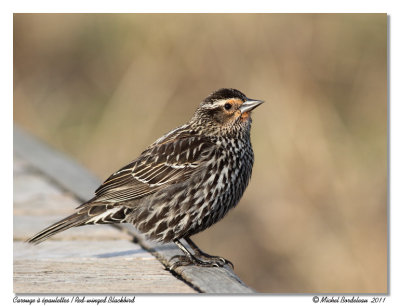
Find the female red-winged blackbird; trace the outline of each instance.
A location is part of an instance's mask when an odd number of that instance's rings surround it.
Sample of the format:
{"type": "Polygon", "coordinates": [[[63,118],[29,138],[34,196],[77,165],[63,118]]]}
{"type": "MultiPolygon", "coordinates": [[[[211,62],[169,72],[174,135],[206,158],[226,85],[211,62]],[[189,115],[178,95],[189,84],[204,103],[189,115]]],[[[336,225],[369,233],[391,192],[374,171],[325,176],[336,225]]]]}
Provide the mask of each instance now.
{"type": "Polygon", "coordinates": [[[77,208],[77,212],[43,230],[27,241],[33,243],[40,243],[55,234],[69,228],[88,224],[131,223],[149,238],[165,243],[172,241],[184,252],[186,256],[176,256],[177,260],[172,267],[191,264],[203,266],[222,266],[226,263],[232,264],[223,258],[209,255],[201,251],[189,237],[204,230],[223,218],[230,209],[236,206],[249,182],[254,159],[250,138],[251,119],[250,112],[264,102],[250,99],[238,90],[224,88],[213,93],[204,99],[189,122],[169,132],[150,145],[137,159],[113,174],[96,190],[93,198],[77,208]],[[185,240],[195,252],[191,253],[179,240],[185,240]]]}

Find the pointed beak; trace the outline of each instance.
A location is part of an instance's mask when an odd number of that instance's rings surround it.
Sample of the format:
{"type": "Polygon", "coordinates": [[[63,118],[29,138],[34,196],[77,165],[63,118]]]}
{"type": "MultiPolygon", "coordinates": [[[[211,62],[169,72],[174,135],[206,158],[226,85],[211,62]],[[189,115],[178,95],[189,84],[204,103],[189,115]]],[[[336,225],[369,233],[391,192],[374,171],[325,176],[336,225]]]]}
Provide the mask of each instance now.
{"type": "Polygon", "coordinates": [[[263,103],[265,102],[260,100],[247,99],[240,107],[239,110],[240,110],[242,114],[247,112],[251,111],[263,103]]]}

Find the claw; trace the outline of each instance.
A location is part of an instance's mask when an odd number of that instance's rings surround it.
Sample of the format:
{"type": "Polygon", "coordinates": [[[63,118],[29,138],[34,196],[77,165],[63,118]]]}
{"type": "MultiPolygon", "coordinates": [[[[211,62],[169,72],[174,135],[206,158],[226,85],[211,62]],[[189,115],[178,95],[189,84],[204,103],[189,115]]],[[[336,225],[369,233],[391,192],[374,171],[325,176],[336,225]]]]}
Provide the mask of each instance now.
{"type": "Polygon", "coordinates": [[[186,247],[178,240],[174,241],[177,246],[186,254],[184,255],[175,255],[171,257],[171,260],[177,259],[177,261],[170,266],[169,269],[172,270],[180,266],[193,265],[207,267],[222,267],[226,264],[230,265],[233,270],[234,266],[232,262],[222,257],[213,256],[201,251],[189,238],[185,238],[194,251],[194,254],[188,251],[186,247]]]}
{"type": "Polygon", "coordinates": [[[233,270],[234,270],[234,266],[232,262],[228,260],[226,260],[226,264],[228,264],[232,269],[233,270]]]}
{"type": "Polygon", "coordinates": [[[207,267],[222,267],[226,264],[230,266],[234,270],[234,266],[232,262],[228,260],[221,257],[209,258],[209,260],[199,259],[201,258],[195,257],[189,258],[189,257],[182,255],[175,255],[170,259],[172,260],[177,259],[169,268],[169,270],[173,270],[178,267],[181,266],[193,265],[207,267]]]}
{"type": "Polygon", "coordinates": [[[207,267],[223,267],[224,264],[223,261],[218,259],[219,261],[215,260],[205,261],[193,256],[194,257],[189,257],[181,255],[176,255],[170,258],[172,259],[177,259],[177,261],[172,264],[169,268],[169,270],[173,270],[178,267],[181,266],[193,265],[207,267]]]}
{"type": "MultiPolygon", "coordinates": [[[[171,260],[178,258],[182,258],[184,256],[180,255],[175,255],[171,257],[171,260]]],[[[185,256],[185,258],[186,258],[186,257],[185,256]]]]}
{"type": "Polygon", "coordinates": [[[172,264],[169,268],[171,271],[180,266],[184,266],[189,265],[193,263],[194,262],[187,257],[182,255],[176,255],[172,257],[171,256],[171,260],[173,259],[177,259],[177,261],[172,264]]]}

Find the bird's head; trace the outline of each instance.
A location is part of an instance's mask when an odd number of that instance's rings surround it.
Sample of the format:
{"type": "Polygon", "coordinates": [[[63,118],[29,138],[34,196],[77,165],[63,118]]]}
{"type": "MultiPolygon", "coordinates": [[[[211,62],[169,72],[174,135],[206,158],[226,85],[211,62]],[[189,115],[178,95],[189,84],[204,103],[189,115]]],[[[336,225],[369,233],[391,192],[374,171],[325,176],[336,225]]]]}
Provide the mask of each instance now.
{"type": "Polygon", "coordinates": [[[193,120],[203,127],[208,129],[210,133],[235,133],[239,131],[249,130],[251,125],[251,111],[264,102],[264,101],[249,99],[243,93],[235,89],[222,88],[212,93],[202,101],[195,114],[193,120]]]}

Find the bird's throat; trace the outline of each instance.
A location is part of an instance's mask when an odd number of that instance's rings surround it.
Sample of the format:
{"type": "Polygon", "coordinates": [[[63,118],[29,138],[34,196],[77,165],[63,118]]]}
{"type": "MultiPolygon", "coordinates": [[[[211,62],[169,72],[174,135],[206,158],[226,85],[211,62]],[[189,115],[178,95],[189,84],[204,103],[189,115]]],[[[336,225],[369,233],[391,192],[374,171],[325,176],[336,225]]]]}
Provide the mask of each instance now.
{"type": "Polygon", "coordinates": [[[241,115],[240,120],[243,122],[247,122],[250,118],[250,112],[246,112],[242,114],[241,115]]]}

